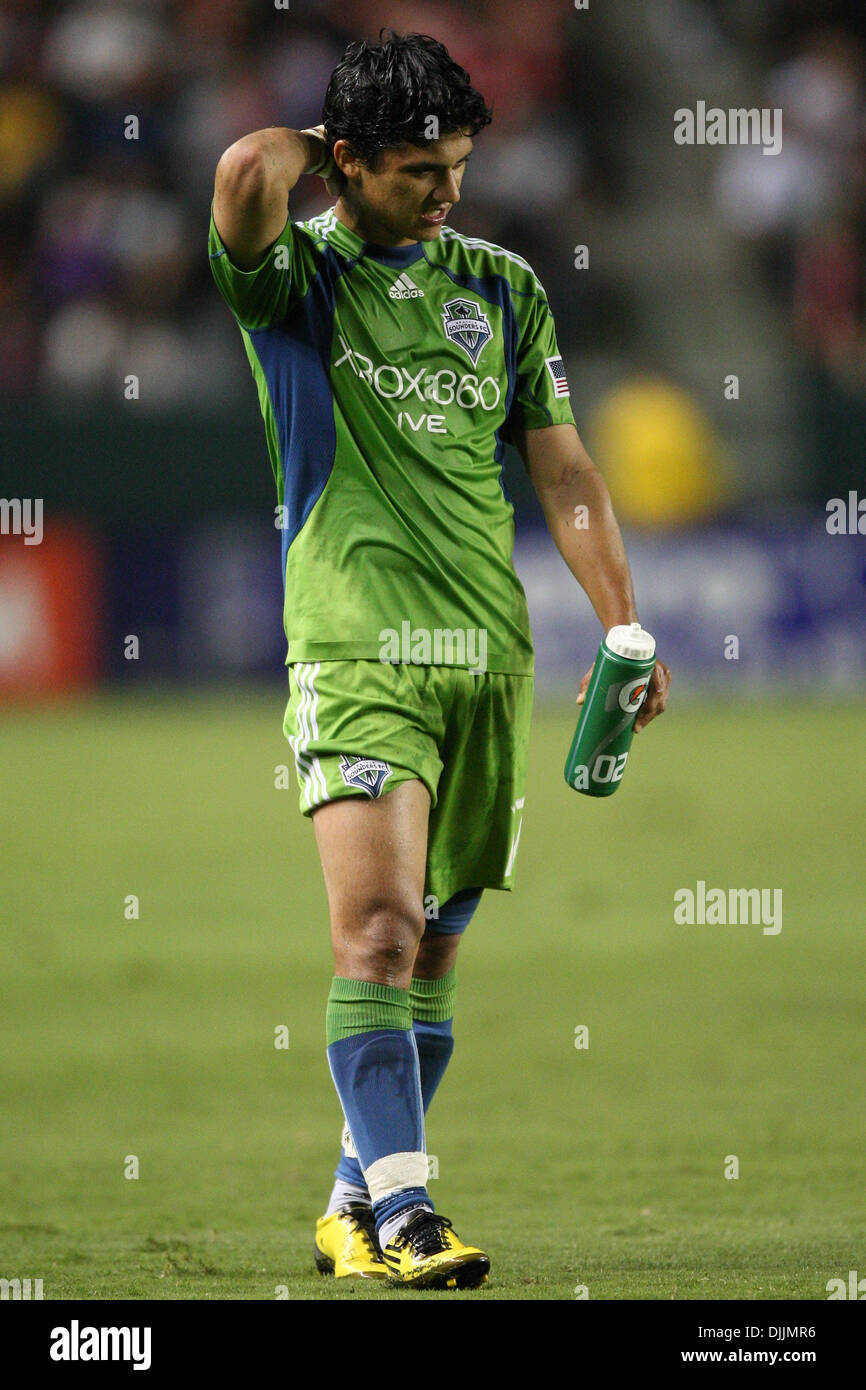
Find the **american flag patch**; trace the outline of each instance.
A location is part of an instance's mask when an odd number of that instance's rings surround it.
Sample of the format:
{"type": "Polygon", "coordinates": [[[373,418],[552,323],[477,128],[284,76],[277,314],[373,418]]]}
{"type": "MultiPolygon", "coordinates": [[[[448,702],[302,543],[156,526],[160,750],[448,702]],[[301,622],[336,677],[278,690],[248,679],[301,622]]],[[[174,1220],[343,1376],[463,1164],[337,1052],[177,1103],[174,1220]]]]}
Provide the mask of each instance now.
{"type": "Polygon", "coordinates": [[[554,395],[558,397],[570,396],[563,360],[561,356],[546,358],[545,363],[553,381],[554,389],[554,395]]]}

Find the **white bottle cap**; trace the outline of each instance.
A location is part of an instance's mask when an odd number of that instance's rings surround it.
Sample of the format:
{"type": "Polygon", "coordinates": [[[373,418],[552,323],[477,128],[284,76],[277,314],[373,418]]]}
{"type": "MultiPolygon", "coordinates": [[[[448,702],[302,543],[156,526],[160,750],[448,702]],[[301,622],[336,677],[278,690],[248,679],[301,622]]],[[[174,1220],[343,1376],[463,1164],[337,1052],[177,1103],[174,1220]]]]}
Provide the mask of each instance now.
{"type": "Polygon", "coordinates": [[[629,625],[618,625],[610,629],[605,638],[605,644],[611,653],[626,659],[643,660],[651,658],[655,653],[656,646],[654,637],[643,629],[638,621],[629,625]]]}

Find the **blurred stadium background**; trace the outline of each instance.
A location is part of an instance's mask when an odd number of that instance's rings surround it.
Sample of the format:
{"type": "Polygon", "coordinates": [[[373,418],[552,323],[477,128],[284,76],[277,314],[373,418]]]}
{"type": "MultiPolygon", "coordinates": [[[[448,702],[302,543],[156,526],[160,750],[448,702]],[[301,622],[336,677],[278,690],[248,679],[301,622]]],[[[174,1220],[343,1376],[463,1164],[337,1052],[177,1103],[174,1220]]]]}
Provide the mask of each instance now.
{"type": "MultiPolygon", "coordinates": [[[[769,990],[767,1018],[751,1017],[739,1075],[758,1124],[781,1107],[760,1142],[806,1152],[819,1172],[818,1145],[838,1141],[826,1189],[845,1262],[845,1219],[863,1221],[850,1086],[862,1016],[862,943],[855,937],[864,737],[853,716],[866,664],[863,536],[827,532],[827,501],[862,489],[866,414],[866,14],[841,0],[615,0],[580,11],[567,2],[326,0],[280,8],[263,0],[4,0],[0,12],[0,498],[44,499],[43,541],[0,535],[0,714],[6,967],[12,1000],[4,1055],[12,1119],[3,1168],[21,1260],[70,1258],[55,1289],[153,1297],[150,1273],[192,1297],[209,1259],[232,1289],[242,1277],[171,1233],[213,1220],[164,1181],[160,1206],[140,1218],[83,1194],[135,1143],[108,1116],[131,1118],[134,1094],[179,1108],[207,1093],[190,1126],[233,1163],[209,1176],[250,1204],[243,1149],[223,1083],[262,1086],[257,1062],[219,1074],[230,1053],[285,1015],[286,982],[267,963],[285,958],[284,899],[292,894],[294,1011],[315,1077],[292,1158],[294,1176],[331,1160],[333,1107],[317,1028],[328,970],[323,899],[309,828],[286,799],[271,799],[285,686],[276,501],[258,405],[239,335],[212,282],[205,245],[215,164],[223,149],[248,130],[317,123],[327,77],[348,41],[388,25],[441,38],[494,108],[451,223],[524,254],[546,286],[556,318],[579,429],[610,484],[632,561],[641,615],[675,672],[674,711],[650,735],[606,822],[591,818],[561,783],[576,684],[598,645],[597,622],[553,546],[517,457],[506,468],[517,521],[516,562],[529,598],[537,649],[536,823],[526,822],[523,881],[550,913],[550,944],[530,946],[523,963],[557,974],[574,912],[606,933],[597,982],[614,1016],[658,970],[648,1029],[661,1006],[686,1040],[704,1039],[683,1087],[717,1105],[727,1080],[707,1058],[725,1043],[721,1014],[768,985],[755,950],[712,948],[721,998],[703,997],[695,958],[681,975],[670,939],[670,891],[699,877],[734,883],[781,883],[799,900],[801,929],[827,926],[826,952],[811,938],[769,990]],[[783,150],[676,145],[673,111],[697,104],[783,109],[783,150]],[[110,927],[139,883],[151,884],[151,932],[119,945],[110,927]],[[848,1071],[815,1073],[796,1019],[816,986],[815,1027],[848,1071]],[[614,829],[644,880],[618,900],[610,884],[614,829]],[[125,1282],[123,1259],[94,1232],[136,1230],[140,1284],[125,1282]],[[203,1068],[183,1086],[186,1009],[203,1068]],[[797,1076],[812,1128],[788,1133],[797,1076]],[[633,929],[648,914],[662,964],[652,964],[633,929]],[[75,1270],[73,1249],[106,1266],[104,1283],[75,1270]],[[215,1043],[203,992],[214,988],[223,1032],[215,1043]],[[572,862],[568,824],[580,825],[582,863],[572,862]]],[[[485,905],[491,928],[476,960],[505,991],[524,941],[520,881],[513,901],[485,905]]],[[[788,1296],[792,1282],[743,1281],[723,1284],[636,1282],[646,1296],[788,1296]]],[[[662,1192],[675,1190],[664,1164],[615,1080],[614,1144],[643,1144],[662,1192]]],[[[523,1127],[553,1145],[564,1083],[553,1065],[544,1104],[523,1127]]],[[[813,1188],[815,1227],[790,1247],[813,1255],[820,1297],[828,1215],[813,1188]]],[[[282,1144],[286,1091],[268,1082],[266,1145],[282,1144]]],[[[298,219],[328,205],[320,180],[302,179],[291,203],[298,219]]],[[[500,1085],[511,1042],[502,1019],[494,1077],[476,1062],[480,1087],[500,1085]]],[[[324,1177],[291,1210],[304,1241],[324,1177]]],[[[587,1140],[584,1176],[610,1172],[611,1152],[587,1140]]],[[[639,1008],[620,1054],[627,1069],[643,1034],[639,1008]]],[[[514,1120],[491,1103],[487,1121],[514,1143],[514,1120]]],[[[793,1158],[789,1209],[805,1211],[793,1158]]],[[[759,1200],[750,1229],[774,1237],[759,1200]]],[[[493,1029],[480,978],[468,988],[493,1029]]],[[[271,1193],[267,1220],[285,1216],[271,1193]]],[[[684,1146],[696,1121],[681,1116],[684,1146]]]]}
{"type": "MultiPolygon", "coordinates": [[[[453,225],[517,249],[533,263],[553,302],[579,428],[608,477],[630,545],[641,602],[664,650],[675,652],[681,693],[692,679],[743,688],[770,681],[848,682],[863,666],[860,541],[826,535],[824,506],[861,482],[866,403],[864,260],[866,161],[862,20],[851,5],[753,0],[676,0],[653,6],[624,0],[581,13],[559,3],[469,5],[323,0],[282,10],[260,0],[178,0],[147,4],[6,0],[0,20],[0,448],[3,497],[42,497],[48,540],[37,548],[4,542],[0,583],[0,688],[11,694],[63,684],[263,676],[281,665],[273,485],[255,396],[235,327],[212,283],[204,244],[215,163],[222,149],[248,130],[316,121],[327,76],[348,40],[388,22],[441,35],[496,109],[453,225]],[[673,110],[698,102],[783,108],[783,150],[772,157],[753,147],[684,147],[673,142],[673,110]],[[719,657],[727,634],[740,637],[739,662],[719,657]],[[140,635],[141,659],[126,659],[123,636],[140,635]],[[59,582],[58,571],[75,576],[80,602],[59,582]]],[[[540,688],[566,684],[592,643],[594,619],[538,526],[541,511],[513,457],[507,475],[518,518],[518,565],[528,587],[537,640],[540,688]]],[[[328,205],[319,180],[303,179],[292,204],[298,218],[328,205]]]]}

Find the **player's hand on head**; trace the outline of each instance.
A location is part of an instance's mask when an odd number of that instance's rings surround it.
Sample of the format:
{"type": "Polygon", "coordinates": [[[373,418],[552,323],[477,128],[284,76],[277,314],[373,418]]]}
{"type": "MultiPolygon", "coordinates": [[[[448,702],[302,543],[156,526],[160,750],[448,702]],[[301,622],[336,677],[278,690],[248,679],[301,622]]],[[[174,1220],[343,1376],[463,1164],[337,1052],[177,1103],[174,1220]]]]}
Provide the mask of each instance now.
{"type": "Polygon", "coordinates": [[[307,172],[315,174],[323,179],[329,192],[334,196],[339,196],[343,186],[344,178],[337,166],[329,149],[326,140],[325,128],[323,124],[318,126],[304,129],[301,133],[310,137],[315,144],[321,146],[321,158],[319,163],[313,163],[307,172]]]}
{"type": "Polygon", "coordinates": [[[671,672],[667,665],[661,660],[657,660],[650,679],[650,688],[635,720],[634,729],[636,733],[658,715],[664,712],[667,702],[671,679],[671,672]]]}

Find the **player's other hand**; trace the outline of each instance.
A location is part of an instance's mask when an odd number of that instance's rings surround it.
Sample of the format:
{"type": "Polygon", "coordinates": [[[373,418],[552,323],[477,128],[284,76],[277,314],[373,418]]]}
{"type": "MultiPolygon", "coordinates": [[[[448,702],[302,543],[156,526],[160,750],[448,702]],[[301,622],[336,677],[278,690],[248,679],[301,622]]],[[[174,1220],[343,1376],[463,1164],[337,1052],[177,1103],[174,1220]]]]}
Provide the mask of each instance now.
{"type": "MultiPolygon", "coordinates": [[[[657,660],[650,679],[650,688],[635,720],[634,731],[638,732],[654,718],[665,711],[671,680],[671,671],[664,662],[657,660]]],[[[594,667],[594,663],[581,680],[576,701],[578,705],[583,704],[594,667]]]]}
{"type": "Polygon", "coordinates": [[[657,716],[665,711],[671,680],[671,672],[665,663],[657,659],[650,680],[650,688],[635,719],[634,729],[637,733],[657,716]]]}
{"type": "Polygon", "coordinates": [[[315,174],[323,179],[329,192],[334,196],[339,196],[343,185],[343,175],[337,167],[329,151],[326,141],[324,124],[310,128],[305,128],[301,133],[310,137],[313,143],[321,146],[321,160],[317,163],[313,163],[308,172],[315,174]]]}
{"type": "Polygon", "coordinates": [[[588,687],[594,668],[594,662],[580,682],[579,692],[576,698],[576,703],[581,706],[585,701],[586,694],[588,687]]]}

